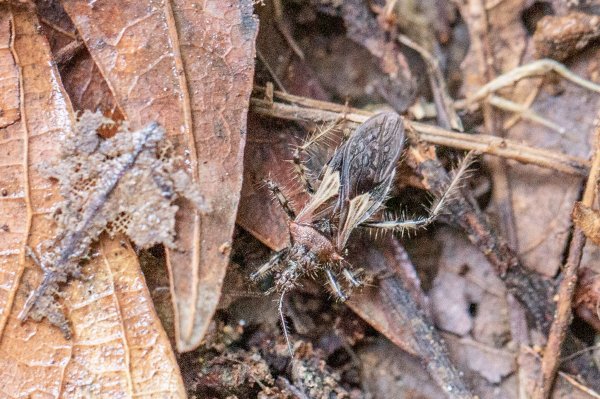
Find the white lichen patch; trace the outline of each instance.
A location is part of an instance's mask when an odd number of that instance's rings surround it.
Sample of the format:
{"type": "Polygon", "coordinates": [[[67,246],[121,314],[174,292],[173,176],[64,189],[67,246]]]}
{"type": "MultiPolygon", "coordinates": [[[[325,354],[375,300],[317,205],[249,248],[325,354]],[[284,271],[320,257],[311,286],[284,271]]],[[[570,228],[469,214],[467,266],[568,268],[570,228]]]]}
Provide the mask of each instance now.
{"type": "Polygon", "coordinates": [[[140,248],[146,248],[160,243],[173,248],[176,234],[175,228],[176,200],[192,201],[201,212],[207,209],[196,185],[182,167],[184,161],[174,155],[172,146],[164,136],[164,130],[156,122],[136,131],[129,131],[126,124],[121,125],[113,137],[105,139],[98,135],[98,129],[105,125],[115,123],[98,113],[85,112],[79,119],[75,131],[69,132],[61,138],[62,156],[57,164],[45,167],[47,177],[58,180],[60,192],[64,199],[57,206],[53,215],[57,224],[55,239],[37,246],[38,262],[44,271],[44,278],[38,289],[31,294],[20,316],[23,320],[29,317],[39,320],[44,317],[61,328],[66,335],[70,334],[68,324],[54,299],[59,294],[60,286],[72,277],[78,277],[81,264],[89,254],[91,245],[104,231],[109,234],[124,233],[140,248]]]}

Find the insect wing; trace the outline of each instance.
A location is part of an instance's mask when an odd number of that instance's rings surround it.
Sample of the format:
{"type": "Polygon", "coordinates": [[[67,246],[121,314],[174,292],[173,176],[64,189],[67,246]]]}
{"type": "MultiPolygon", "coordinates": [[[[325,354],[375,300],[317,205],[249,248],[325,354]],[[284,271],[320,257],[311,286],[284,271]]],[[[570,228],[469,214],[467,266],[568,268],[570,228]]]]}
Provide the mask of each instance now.
{"type": "Polygon", "coordinates": [[[394,177],[396,165],[402,152],[404,137],[404,128],[402,118],[395,112],[386,112],[374,116],[365,121],[340,148],[328,165],[333,169],[340,168],[340,193],[338,199],[337,207],[340,211],[340,218],[337,242],[338,249],[343,248],[352,230],[361,223],[368,219],[380,206],[389,191],[394,177]]]}
{"type": "Polygon", "coordinates": [[[340,185],[339,171],[334,170],[327,166],[326,166],[323,178],[316,193],[312,197],[310,201],[300,212],[294,220],[298,223],[307,223],[311,221],[314,213],[319,207],[339,193],[340,185]]]}

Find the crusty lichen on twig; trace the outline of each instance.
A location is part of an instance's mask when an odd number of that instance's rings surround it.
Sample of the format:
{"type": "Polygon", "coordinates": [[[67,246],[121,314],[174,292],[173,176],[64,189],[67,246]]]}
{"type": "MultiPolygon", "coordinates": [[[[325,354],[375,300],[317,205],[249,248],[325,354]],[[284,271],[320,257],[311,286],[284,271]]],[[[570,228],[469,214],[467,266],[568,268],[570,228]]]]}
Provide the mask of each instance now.
{"type": "Polygon", "coordinates": [[[174,248],[175,230],[175,215],[178,209],[174,201],[181,197],[187,198],[203,211],[207,209],[193,181],[181,167],[184,163],[173,154],[172,147],[165,137],[164,129],[155,123],[130,133],[126,124],[119,126],[116,134],[108,139],[101,138],[96,131],[104,125],[115,123],[99,114],[86,111],[79,119],[75,130],[68,132],[61,137],[62,157],[57,163],[44,168],[49,178],[56,179],[63,199],[56,207],[53,213],[57,228],[53,239],[39,244],[37,248],[38,256],[31,250],[30,255],[44,272],[43,280],[37,289],[31,293],[19,315],[20,320],[46,318],[61,329],[67,338],[71,334],[69,325],[56,299],[62,285],[70,278],[79,276],[81,263],[90,255],[90,248],[104,231],[110,234],[125,233],[138,247],[146,248],[159,243],[174,248]]]}

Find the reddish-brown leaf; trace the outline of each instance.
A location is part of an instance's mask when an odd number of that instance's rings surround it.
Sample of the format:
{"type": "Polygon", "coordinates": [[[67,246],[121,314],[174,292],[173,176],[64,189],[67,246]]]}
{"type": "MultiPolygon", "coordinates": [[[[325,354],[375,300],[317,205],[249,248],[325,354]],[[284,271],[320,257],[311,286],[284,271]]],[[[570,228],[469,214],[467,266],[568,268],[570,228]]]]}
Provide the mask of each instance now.
{"type": "Polygon", "coordinates": [[[269,121],[251,113],[248,118],[248,134],[245,157],[246,161],[244,167],[244,179],[237,219],[237,223],[270,248],[280,250],[286,247],[289,243],[289,232],[287,224],[287,217],[282,208],[270,200],[269,192],[264,183],[264,179],[269,178],[280,185],[283,193],[290,202],[293,209],[298,212],[310,197],[302,189],[290,172],[291,165],[283,161],[292,159],[292,145],[300,145],[300,140],[294,136],[302,134],[292,126],[283,127],[275,122],[269,121]]]}
{"type": "Polygon", "coordinates": [[[226,268],[241,186],[247,110],[254,69],[254,41],[258,24],[252,13],[252,1],[245,0],[241,2],[212,0],[203,2],[175,1],[150,1],[124,2],[109,0],[90,2],[78,0],[67,0],[64,4],[125,115],[134,129],[154,120],[164,126],[179,153],[185,157],[187,166],[213,211],[203,217],[189,203],[181,202],[177,220],[178,249],[167,252],[175,308],[177,346],[180,351],[192,350],[198,346],[217,305],[226,268]]]}

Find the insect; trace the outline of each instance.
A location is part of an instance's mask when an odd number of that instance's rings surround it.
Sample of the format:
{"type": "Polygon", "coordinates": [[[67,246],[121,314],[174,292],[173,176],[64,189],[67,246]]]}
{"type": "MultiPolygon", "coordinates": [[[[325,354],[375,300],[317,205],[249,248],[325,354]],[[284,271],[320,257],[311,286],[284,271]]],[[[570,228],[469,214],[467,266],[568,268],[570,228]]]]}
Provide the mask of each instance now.
{"type": "Polygon", "coordinates": [[[403,119],[393,111],[375,115],[360,125],[354,133],[336,149],[320,173],[318,186],[312,193],[310,200],[296,215],[276,183],[269,180],[265,184],[289,216],[288,226],[290,238],[290,245],[272,256],[270,260],[249,276],[254,281],[271,272],[275,277],[275,285],[267,292],[279,291],[279,312],[289,352],[293,354],[284,318],[283,307],[285,294],[299,285],[301,277],[324,275],[332,292],[343,302],[349,298],[343,286],[352,289],[360,286],[361,282],[356,276],[351,264],[345,257],[346,249],[350,235],[356,228],[365,227],[399,231],[427,226],[439,215],[450,195],[454,191],[465,164],[459,169],[441,197],[434,202],[427,217],[410,220],[394,219],[384,221],[381,217],[384,202],[388,198],[403,149],[405,139],[403,119]]]}

